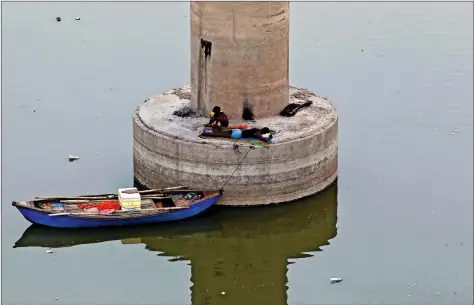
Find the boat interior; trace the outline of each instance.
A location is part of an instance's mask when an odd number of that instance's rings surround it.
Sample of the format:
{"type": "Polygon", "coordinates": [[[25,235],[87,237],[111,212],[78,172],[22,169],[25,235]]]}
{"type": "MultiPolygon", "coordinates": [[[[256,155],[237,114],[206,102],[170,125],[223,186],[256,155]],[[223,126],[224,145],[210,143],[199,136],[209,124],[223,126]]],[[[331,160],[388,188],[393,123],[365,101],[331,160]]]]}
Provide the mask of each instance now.
{"type": "Polygon", "coordinates": [[[102,215],[122,213],[148,213],[165,212],[178,209],[184,209],[189,207],[194,203],[212,196],[216,192],[210,191],[200,191],[190,190],[190,191],[151,193],[140,194],[140,207],[133,209],[123,209],[116,195],[112,199],[110,195],[90,195],[74,197],[55,197],[36,199],[32,201],[14,202],[14,205],[22,206],[44,211],[60,215],[76,214],[91,215],[102,215]]]}

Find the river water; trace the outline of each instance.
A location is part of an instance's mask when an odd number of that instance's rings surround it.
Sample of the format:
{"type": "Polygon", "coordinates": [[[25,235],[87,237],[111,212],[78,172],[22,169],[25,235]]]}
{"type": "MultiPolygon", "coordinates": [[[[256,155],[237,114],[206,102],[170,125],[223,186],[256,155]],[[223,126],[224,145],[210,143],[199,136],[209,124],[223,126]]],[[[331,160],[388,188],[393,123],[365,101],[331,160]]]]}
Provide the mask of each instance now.
{"type": "Polygon", "coordinates": [[[328,97],[339,110],[339,182],[321,194],[290,205],[250,209],[219,208],[190,221],[156,227],[69,232],[33,227],[10,205],[12,200],[25,200],[34,196],[112,192],[133,183],[131,116],[137,104],[151,95],[189,82],[189,3],[114,3],[2,2],[2,301],[8,304],[321,304],[473,304],[473,3],[291,3],[290,82],[328,97]],[[82,157],[70,164],[67,157],[70,153],[82,157]],[[331,285],[328,279],[340,276],[344,281],[331,285]]]}

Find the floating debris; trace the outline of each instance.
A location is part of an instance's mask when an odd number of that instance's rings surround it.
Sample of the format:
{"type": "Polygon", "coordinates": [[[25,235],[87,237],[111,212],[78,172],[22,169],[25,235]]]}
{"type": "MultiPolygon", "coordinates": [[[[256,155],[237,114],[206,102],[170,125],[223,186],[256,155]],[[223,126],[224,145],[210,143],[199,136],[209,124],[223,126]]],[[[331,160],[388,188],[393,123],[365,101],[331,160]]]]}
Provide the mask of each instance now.
{"type": "Polygon", "coordinates": [[[72,162],[80,158],[77,156],[76,156],[69,154],[69,158],[68,156],[69,160],[69,162],[72,162]]]}
{"type": "Polygon", "coordinates": [[[62,18],[58,17],[56,18],[57,22],[60,22],[62,20],[60,19],[62,18]]]}
{"type": "Polygon", "coordinates": [[[49,250],[46,251],[46,253],[51,253],[49,254],[53,253],[53,251],[49,249],[49,250]]]}
{"type": "Polygon", "coordinates": [[[75,20],[81,20],[81,18],[80,17],[76,17],[75,20]]]}
{"type": "Polygon", "coordinates": [[[342,278],[331,278],[330,281],[331,285],[332,284],[338,283],[342,281],[342,278]]]}
{"type": "Polygon", "coordinates": [[[226,293],[225,292],[221,292],[221,295],[225,295],[226,293]]]}
{"type": "Polygon", "coordinates": [[[55,298],[55,300],[58,300],[58,298],[55,298]]]}

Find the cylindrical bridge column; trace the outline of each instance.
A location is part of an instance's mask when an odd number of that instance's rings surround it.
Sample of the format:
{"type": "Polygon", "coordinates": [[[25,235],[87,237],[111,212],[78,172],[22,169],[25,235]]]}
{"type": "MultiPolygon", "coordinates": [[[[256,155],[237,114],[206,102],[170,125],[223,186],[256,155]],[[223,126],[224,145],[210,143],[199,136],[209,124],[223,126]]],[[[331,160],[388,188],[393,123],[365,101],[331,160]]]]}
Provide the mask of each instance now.
{"type": "Polygon", "coordinates": [[[248,105],[257,119],[276,115],[289,103],[289,2],[210,2],[194,1],[190,3],[191,9],[191,106],[201,114],[206,116],[215,105],[220,106],[231,120],[241,119],[244,107],[248,105]]]}

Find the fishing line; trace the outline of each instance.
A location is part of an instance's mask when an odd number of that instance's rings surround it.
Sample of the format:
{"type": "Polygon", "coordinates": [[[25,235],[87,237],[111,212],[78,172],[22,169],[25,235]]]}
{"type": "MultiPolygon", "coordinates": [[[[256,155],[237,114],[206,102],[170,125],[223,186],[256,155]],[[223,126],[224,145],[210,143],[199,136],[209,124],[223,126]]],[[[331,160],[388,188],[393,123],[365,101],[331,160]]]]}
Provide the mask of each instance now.
{"type": "Polygon", "coordinates": [[[255,149],[255,147],[253,146],[249,146],[249,149],[244,156],[240,162],[237,166],[234,171],[229,178],[228,178],[220,189],[221,190],[225,189],[224,188],[227,184],[231,178],[232,178],[236,171],[240,166],[250,151],[255,149]]]}

